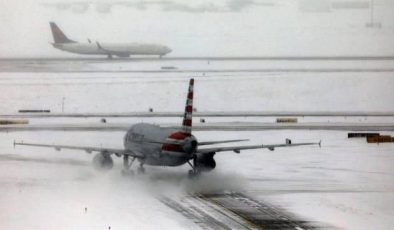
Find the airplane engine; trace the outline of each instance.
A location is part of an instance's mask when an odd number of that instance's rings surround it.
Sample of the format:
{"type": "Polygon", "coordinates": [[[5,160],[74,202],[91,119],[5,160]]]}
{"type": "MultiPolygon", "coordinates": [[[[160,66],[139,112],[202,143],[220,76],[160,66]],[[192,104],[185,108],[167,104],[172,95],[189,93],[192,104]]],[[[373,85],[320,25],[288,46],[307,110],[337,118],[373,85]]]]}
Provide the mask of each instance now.
{"type": "Polygon", "coordinates": [[[97,170],[109,170],[113,168],[114,162],[113,164],[113,160],[110,155],[111,154],[109,154],[105,152],[101,152],[101,153],[96,154],[93,159],[93,167],[97,170]]]}
{"type": "Polygon", "coordinates": [[[187,153],[194,153],[196,151],[198,144],[197,140],[193,137],[189,137],[191,138],[187,138],[183,146],[183,150],[187,153]]]}
{"type": "Polygon", "coordinates": [[[205,171],[205,172],[213,170],[216,166],[216,162],[214,159],[215,152],[209,152],[211,153],[197,154],[197,157],[195,161],[195,165],[198,171],[205,171]]]}

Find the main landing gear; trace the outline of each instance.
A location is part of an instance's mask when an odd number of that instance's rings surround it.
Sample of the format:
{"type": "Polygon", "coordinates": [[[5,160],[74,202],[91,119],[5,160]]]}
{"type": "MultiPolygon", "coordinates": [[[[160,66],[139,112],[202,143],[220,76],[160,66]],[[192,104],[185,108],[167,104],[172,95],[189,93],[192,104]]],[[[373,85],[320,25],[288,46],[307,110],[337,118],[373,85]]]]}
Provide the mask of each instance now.
{"type": "Polygon", "coordinates": [[[193,165],[190,161],[190,159],[187,163],[191,166],[192,169],[188,171],[188,176],[190,179],[197,178],[200,174],[201,173],[196,166],[197,158],[197,156],[193,156],[193,165]]]}
{"type": "Polygon", "coordinates": [[[123,170],[121,172],[123,176],[130,175],[134,175],[134,172],[131,168],[132,165],[135,160],[135,157],[133,157],[131,161],[129,161],[129,157],[128,155],[124,155],[123,158],[123,170]]]}
{"type": "Polygon", "coordinates": [[[143,161],[142,163],[141,161],[140,166],[137,170],[137,173],[140,174],[144,174],[145,172],[145,168],[143,166],[143,161]]]}
{"type": "MultiPolygon", "coordinates": [[[[137,157],[132,157],[132,158],[130,161],[128,155],[124,155],[123,158],[123,167],[124,167],[122,171],[121,170],[122,175],[126,176],[127,175],[134,175],[134,171],[131,168],[132,165],[136,158],[137,157]]],[[[141,161],[140,166],[137,170],[137,173],[140,174],[144,174],[145,172],[145,168],[143,167],[144,163],[145,162],[141,161]]]]}

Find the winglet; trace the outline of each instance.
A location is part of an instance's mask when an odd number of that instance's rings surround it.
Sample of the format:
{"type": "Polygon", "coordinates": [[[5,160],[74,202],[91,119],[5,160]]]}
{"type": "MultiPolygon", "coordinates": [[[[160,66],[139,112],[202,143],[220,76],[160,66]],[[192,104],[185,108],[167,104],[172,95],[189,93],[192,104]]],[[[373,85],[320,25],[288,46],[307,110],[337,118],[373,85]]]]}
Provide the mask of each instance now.
{"type": "Polygon", "coordinates": [[[182,126],[182,131],[187,134],[191,134],[192,128],[192,121],[193,103],[193,98],[194,84],[194,80],[192,77],[189,82],[189,86],[188,91],[186,102],[185,109],[182,126]]]}
{"type": "Polygon", "coordinates": [[[321,139],[318,144],[321,149],[321,141],[322,143],[321,139]]]}
{"type": "Polygon", "coordinates": [[[23,145],[23,141],[18,142],[14,140],[13,142],[13,146],[14,150],[16,147],[16,145],[23,145]]]}
{"type": "Polygon", "coordinates": [[[99,42],[97,40],[96,42],[98,49],[104,50],[103,49],[99,42]]]}
{"type": "Polygon", "coordinates": [[[286,138],[285,142],[287,146],[288,145],[291,145],[292,143],[291,139],[286,138]]]}

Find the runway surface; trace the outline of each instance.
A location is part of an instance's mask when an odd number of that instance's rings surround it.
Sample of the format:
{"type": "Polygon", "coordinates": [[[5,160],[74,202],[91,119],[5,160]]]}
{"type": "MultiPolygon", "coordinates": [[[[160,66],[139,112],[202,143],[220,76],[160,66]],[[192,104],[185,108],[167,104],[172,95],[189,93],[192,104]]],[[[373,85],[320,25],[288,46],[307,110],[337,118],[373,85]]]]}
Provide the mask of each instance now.
{"type": "MultiPolygon", "coordinates": [[[[229,131],[276,130],[335,130],[358,131],[394,131],[394,123],[317,123],[319,122],[311,123],[269,123],[247,122],[221,122],[216,123],[195,124],[192,130],[199,131],[229,131]]],[[[0,125],[0,132],[32,131],[109,131],[126,131],[133,125],[129,123],[110,123],[112,124],[104,123],[93,123],[91,124],[39,124],[17,125],[0,125]]],[[[171,124],[161,124],[160,127],[179,129],[182,127],[178,123],[171,124]]]]}
{"type": "MultiPolygon", "coordinates": [[[[372,117],[394,117],[394,112],[369,112],[355,111],[353,112],[341,111],[290,111],[286,112],[282,111],[260,111],[252,112],[254,111],[234,112],[210,112],[193,112],[193,117],[281,117],[285,116],[294,117],[307,117],[305,116],[314,117],[372,117]]],[[[40,117],[44,118],[57,117],[68,117],[72,118],[81,117],[182,117],[184,113],[178,112],[130,112],[128,113],[29,113],[7,114],[0,114],[0,118],[35,118],[40,117]]]]}
{"type": "Polygon", "coordinates": [[[142,57],[113,59],[99,58],[21,58],[6,58],[0,59],[0,72],[23,72],[82,73],[128,73],[143,74],[166,73],[178,73],[182,74],[193,73],[205,75],[206,74],[242,74],[265,73],[375,73],[389,73],[394,71],[394,68],[389,63],[393,63],[394,56],[329,56],[321,56],[287,57],[283,57],[182,57],[148,58],[142,57]]]}
{"type": "MultiPolygon", "coordinates": [[[[38,69],[34,72],[42,72],[65,73],[132,73],[143,74],[166,73],[172,73],[191,74],[196,73],[205,75],[205,73],[214,74],[240,74],[263,73],[378,73],[380,72],[385,73],[389,73],[394,72],[394,68],[359,68],[355,69],[351,68],[346,69],[342,68],[341,69],[323,68],[312,68],[306,69],[292,68],[290,69],[280,68],[275,69],[263,68],[259,69],[234,69],[226,70],[204,69],[173,70],[77,70],[73,69],[61,71],[56,69],[52,70],[48,69],[38,69]]],[[[3,70],[3,72],[14,72],[14,70],[8,68],[3,70]]],[[[31,68],[29,68],[24,72],[32,72],[31,68]]],[[[18,66],[18,70],[15,72],[23,72],[18,66]]]]}
{"type": "Polygon", "coordinates": [[[119,58],[109,59],[105,57],[81,57],[75,56],[77,57],[62,58],[64,57],[32,57],[0,58],[0,62],[14,62],[21,61],[19,62],[38,61],[58,61],[62,62],[67,61],[118,61],[130,61],[139,60],[156,61],[175,60],[179,61],[202,60],[243,60],[247,61],[254,60],[306,60],[310,61],[317,60],[394,60],[394,56],[193,56],[165,56],[161,58],[145,56],[147,57],[137,57],[139,56],[128,58],[119,58]]]}

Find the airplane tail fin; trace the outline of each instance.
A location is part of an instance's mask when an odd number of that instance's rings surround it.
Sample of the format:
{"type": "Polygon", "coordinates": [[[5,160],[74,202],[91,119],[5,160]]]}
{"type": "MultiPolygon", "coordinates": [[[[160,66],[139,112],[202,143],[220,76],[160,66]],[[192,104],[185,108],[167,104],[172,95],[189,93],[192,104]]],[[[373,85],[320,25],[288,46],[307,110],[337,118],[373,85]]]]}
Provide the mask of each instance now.
{"type": "Polygon", "coordinates": [[[73,43],[76,42],[67,38],[67,37],[54,22],[50,22],[50,25],[52,33],[54,40],[55,43],[73,43]]]}
{"type": "Polygon", "coordinates": [[[188,92],[186,102],[185,109],[182,126],[182,131],[187,134],[191,134],[192,128],[192,121],[193,103],[193,94],[194,82],[194,78],[190,79],[189,84],[188,92]]]}

